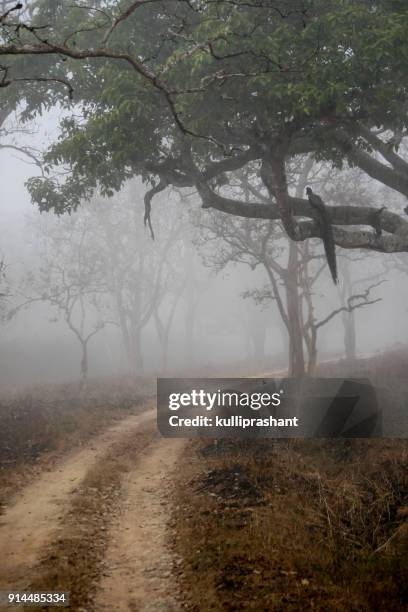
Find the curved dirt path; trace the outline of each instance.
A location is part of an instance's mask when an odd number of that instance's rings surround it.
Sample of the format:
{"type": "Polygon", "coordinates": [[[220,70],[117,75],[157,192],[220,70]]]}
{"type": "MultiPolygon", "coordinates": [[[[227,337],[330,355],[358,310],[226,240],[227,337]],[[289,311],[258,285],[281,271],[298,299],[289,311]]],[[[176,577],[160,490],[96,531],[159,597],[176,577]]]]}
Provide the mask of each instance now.
{"type": "Polygon", "coordinates": [[[140,414],[129,417],[109,428],[99,436],[89,442],[85,449],[73,452],[50,471],[43,473],[29,485],[17,494],[0,518],[0,590],[13,589],[23,590],[29,579],[32,567],[38,562],[41,552],[53,538],[70,503],[70,495],[74,493],[88,472],[107,451],[125,435],[149,421],[153,421],[155,411],[149,406],[148,410],[140,414]]]}
{"type": "Polygon", "coordinates": [[[173,560],[170,554],[167,539],[167,526],[170,513],[170,495],[172,488],[172,476],[185,443],[184,439],[170,439],[160,438],[145,451],[123,483],[123,499],[121,513],[111,531],[110,540],[104,564],[103,578],[99,585],[95,600],[95,610],[113,612],[149,612],[158,611],[173,612],[180,609],[172,575],[173,560]]]}

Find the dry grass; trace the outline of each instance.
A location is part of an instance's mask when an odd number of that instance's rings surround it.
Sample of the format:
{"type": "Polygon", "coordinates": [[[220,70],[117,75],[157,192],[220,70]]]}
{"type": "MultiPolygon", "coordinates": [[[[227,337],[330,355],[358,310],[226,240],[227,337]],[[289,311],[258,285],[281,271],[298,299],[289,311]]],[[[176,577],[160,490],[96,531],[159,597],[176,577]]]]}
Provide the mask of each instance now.
{"type": "Polygon", "coordinates": [[[350,362],[343,360],[324,363],[319,366],[317,376],[332,376],[337,377],[348,376],[352,376],[356,378],[363,377],[369,377],[373,382],[378,378],[382,380],[399,379],[407,380],[408,376],[408,352],[406,348],[403,348],[393,351],[381,353],[369,358],[360,358],[350,362]]]}
{"type": "Polygon", "coordinates": [[[407,515],[408,508],[407,445],[404,441],[346,442],[272,441],[196,443],[188,450],[196,455],[192,470],[179,484],[175,527],[178,535],[175,546],[183,561],[179,568],[183,591],[191,594],[187,608],[202,612],[209,610],[373,610],[377,609],[402,610],[407,595],[408,550],[407,515]]]}
{"type": "MultiPolygon", "coordinates": [[[[182,558],[176,569],[182,592],[187,593],[185,608],[198,612],[221,610],[291,611],[310,610],[345,612],[379,610],[402,611],[408,599],[408,442],[404,440],[357,440],[273,440],[192,442],[186,452],[185,469],[177,485],[176,509],[173,520],[175,531],[174,550],[182,558]]],[[[401,358],[393,356],[389,360],[380,356],[373,362],[360,363],[354,374],[363,377],[377,375],[402,377],[401,358]]],[[[331,365],[328,377],[337,374],[331,365]]],[[[340,374],[349,375],[345,367],[340,374]]]]}
{"type": "Polygon", "coordinates": [[[10,494],[28,482],[44,462],[48,465],[58,455],[74,447],[84,443],[113,422],[138,411],[143,405],[143,401],[155,391],[154,381],[150,379],[141,379],[133,381],[126,379],[105,379],[90,381],[85,389],[81,389],[77,384],[65,384],[34,387],[23,393],[0,396],[0,503],[8,498],[10,494]]]}

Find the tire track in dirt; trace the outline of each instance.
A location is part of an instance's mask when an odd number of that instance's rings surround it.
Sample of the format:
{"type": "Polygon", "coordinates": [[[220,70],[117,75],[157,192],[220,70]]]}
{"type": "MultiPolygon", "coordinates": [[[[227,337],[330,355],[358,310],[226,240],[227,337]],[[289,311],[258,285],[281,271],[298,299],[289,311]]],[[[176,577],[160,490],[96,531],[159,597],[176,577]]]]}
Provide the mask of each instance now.
{"type": "Polygon", "coordinates": [[[168,612],[173,612],[180,609],[177,600],[177,593],[172,575],[173,559],[168,545],[167,532],[171,501],[170,497],[173,487],[173,476],[178,460],[185,445],[185,440],[160,438],[142,454],[131,473],[126,475],[123,485],[123,500],[120,514],[110,533],[110,543],[105,557],[103,575],[95,596],[94,609],[99,612],[151,612],[160,610],[168,612]]]}
{"type": "Polygon", "coordinates": [[[74,493],[91,468],[105,455],[109,448],[134,429],[153,419],[155,412],[148,404],[148,409],[143,413],[126,418],[89,442],[86,448],[71,453],[50,471],[43,473],[14,497],[0,519],[0,590],[23,588],[29,579],[30,573],[39,560],[42,550],[52,541],[64,515],[70,504],[70,495],[74,493]]]}

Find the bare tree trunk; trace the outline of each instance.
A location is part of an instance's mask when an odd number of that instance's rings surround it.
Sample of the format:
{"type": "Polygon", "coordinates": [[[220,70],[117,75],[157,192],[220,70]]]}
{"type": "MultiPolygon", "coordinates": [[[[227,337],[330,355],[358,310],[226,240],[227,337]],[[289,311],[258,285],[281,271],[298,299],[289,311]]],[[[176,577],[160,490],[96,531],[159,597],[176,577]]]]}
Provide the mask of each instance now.
{"type": "Polygon", "coordinates": [[[189,287],[187,290],[187,301],[185,323],[185,342],[187,363],[192,367],[195,363],[195,319],[197,304],[195,297],[189,287]]]}
{"type": "MultiPolygon", "coordinates": [[[[348,361],[352,361],[356,359],[356,335],[355,314],[353,309],[349,312],[345,311],[342,314],[342,321],[344,329],[344,342],[345,356],[348,361]]],[[[350,265],[348,261],[343,261],[342,272],[343,280],[343,285],[340,293],[342,306],[346,306],[348,298],[352,295],[352,284],[350,270],[350,265]]]]}
{"type": "Polygon", "coordinates": [[[139,376],[143,375],[144,371],[144,363],[142,351],[142,330],[138,328],[133,330],[131,344],[131,359],[130,363],[131,371],[134,376],[139,376]]]}
{"type": "Polygon", "coordinates": [[[126,363],[127,372],[129,376],[135,376],[135,360],[133,354],[134,353],[132,340],[128,329],[127,322],[123,325],[124,326],[120,325],[121,333],[122,337],[123,347],[125,351],[126,363]]]}
{"type": "Polygon", "coordinates": [[[127,323],[125,315],[124,317],[120,317],[120,326],[123,344],[125,350],[127,363],[127,368],[129,376],[139,376],[143,374],[144,370],[144,364],[141,345],[142,330],[136,327],[132,329],[132,326],[127,323]]]}
{"type": "Polygon", "coordinates": [[[117,308],[119,319],[119,325],[121,333],[122,341],[122,345],[124,349],[126,357],[127,365],[130,375],[131,373],[131,342],[128,324],[127,318],[123,308],[120,300],[117,298],[117,308]]]}
{"type": "Polygon", "coordinates": [[[299,292],[298,273],[298,252],[296,243],[290,240],[289,243],[289,256],[286,270],[281,270],[279,274],[284,283],[284,289],[286,296],[286,305],[281,297],[280,290],[270,266],[264,260],[263,264],[271,282],[274,297],[276,301],[280,315],[287,331],[288,339],[288,370],[289,376],[296,376],[303,377],[305,373],[303,338],[302,305],[302,300],[299,292]]]}
{"type": "Polygon", "coordinates": [[[154,321],[157,335],[161,351],[161,369],[163,373],[166,370],[167,364],[167,341],[164,326],[157,309],[155,309],[153,317],[154,317],[154,321]]]}
{"type": "Polygon", "coordinates": [[[356,335],[355,316],[354,311],[349,313],[345,313],[343,317],[344,333],[345,354],[347,361],[352,361],[356,359],[356,335]]]}
{"type": "Polygon", "coordinates": [[[300,377],[304,376],[305,372],[304,352],[302,327],[301,318],[301,299],[299,294],[298,277],[297,273],[298,265],[298,253],[296,243],[290,240],[289,245],[289,252],[288,269],[286,281],[287,314],[288,318],[289,350],[289,376],[300,377]]]}
{"type": "Polygon", "coordinates": [[[260,360],[265,358],[265,349],[266,333],[266,329],[264,325],[261,325],[256,322],[250,328],[250,338],[253,352],[253,356],[255,360],[260,360]]]}
{"type": "Polygon", "coordinates": [[[315,373],[317,362],[317,329],[313,326],[310,331],[308,349],[308,359],[307,372],[308,376],[313,376],[315,373]]]}
{"type": "Polygon", "coordinates": [[[168,363],[168,351],[170,326],[165,326],[160,318],[159,313],[155,309],[154,316],[154,320],[157,334],[161,350],[161,369],[163,373],[166,372],[168,363]]]}
{"type": "Polygon", "coordinates": [[[87,340],[81,340],[81,345],[82,353],[80,367],[80,384],[82,388],[85,385],[88,377],[88,365],[89,367],[88,358],[88,344],[87,340]]]}
{"type": "Polygon", "coordinates": [[[163,372],[166,372],[168,367],[168,354],[169,338],[167,334],[166,336],[163,344],[162,351],[162,368],[163,372]]]}
{"type": "Polygon", "coordinates": [[[185,350],[188,367],[194,367],[196,360],[196,337],[195,339],[196,332],[195,328],[196,324],[196,316],[198,304],[197,294],[198,290],[195,266],[194,250],[191,243],[188,239],[185,244],[185,269],[186,273],[185,288],[186,310],[185,321],[185,350]]]}
{"type": "Polygon", "coordinates": [[[175,315],[179,302],[181,296],[185,288],[184,282],[183,285],[179,286],[170,304],[170,309],[164,324],[160,316],[158,305],[155,309],[153,315],[157,333],[162,353],[162,370],[164,373],[167,369],[168,361],[168,354],[170,334],[173,324],[175,315]]]}
{"type": "Polygon", "coordinates": [[[267,322],[261,311],[257,312],[253,309],[250,309],[247,305],[247,309],[245,312],[245,350],[247,358],[253,360],[263,360],[265,357],[265,350],[267,327],[267,322]]]}
{"type": "Polygon", "coordinates": [[[129,376],[134,377],[141,376],[144,371],[144,364],[142,352],[142,330],[136,326],[132,326],[130,330],[126,327],[126,334],[122,334],[125,347],[127,362],[127,368],[129,376]]]}

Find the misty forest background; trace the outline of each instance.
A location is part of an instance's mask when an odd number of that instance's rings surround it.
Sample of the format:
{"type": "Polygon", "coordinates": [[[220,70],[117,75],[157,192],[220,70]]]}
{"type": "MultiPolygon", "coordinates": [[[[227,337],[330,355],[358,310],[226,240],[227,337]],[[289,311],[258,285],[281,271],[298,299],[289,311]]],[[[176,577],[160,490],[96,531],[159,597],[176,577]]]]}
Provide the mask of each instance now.
{"type": "MultiPolygon", "coordinates": [[[[284,316],[287,309],[287,281],[284,271],[289,269],[298,287],[304,342],[305,369],[310,361],[310,330],[316,324],[317,359],[352,358],[404,346],[408,335],[406,273],[408,258],[405,254],[369,254],[359,251],[339,251],[340,286],[333,286],[319,239],[311,240],[305,247],[289,241],[278,222],[241,219],[202,209],[196,193],[172,189],[155,203],[155,241],[143,223],[143,184],[137,180],[129,181],[120,193],[108,199],[97,195],[70,215],[58,216],[34,208],[24,186],[27,179],[40,172],[35,164],[13,146],[32,152],[40,150],[56,130],[61,113],[53,111],[26,127],[13,129],[16,119],[13,115],[5,125],[0,154],[2,174],[2,198],[3,234],[1,243],[2,273],[2,319],[0,343],[0,382],[7,385],[74,380],[80,376],[133,375],[186,372],[206,374],[223,373],[223,366],[246,363],[252,372],[259,368],[286,369],[290,364],[290,336],[284,316]],[[302,263],[302,277],[299,282],[298,261],[302,263]],[[87,364],[83,363],[85,342],[87,364]]],[[[343,199],[358,197],[359,204],[368,205],[374,199],[388,208],[398,208],[401,200],[388,189],[369,182],[359,170],[337,173],[324,163],[319,164],[304,155],[293,168],[293,191],[302,191],[302,186],[311,183],[329,204],[341,186],[343,199]]]]}
{"type": "MultiPolygon", "coordinates": [[[[26,179],[36,173],[37,168],[20,153],[6,148],[0,152],[2,175],[8,179],[2,182],[3,234],[2,238],[3,284],[0,366],[0,383],[10,385],[71,380],[85,374],[92,376],[188,372],[204,374],[223,373],[223,365],[246,363],[251,367],[286,369],[289,362],[289,334],[275,296],[279,296],[286,308],[285,278],[272,266],[274,261],[285,269],[290,265],[290,249],[294,250],[299,261],[307,261],[310,286],[299,287],[303,325],[333,317],[317,331],[318,359],[351,358],[405,345],[408,336],[406,275],[407,255],[368,255],[356,251],[339,253],[341,275],[339,287],[333,286],[319,240],[311,240],[307,250],[287,240],[278,222],[236,219],[201,209],[196,195],[173,190],[156,203],[155,242],[143,224],[143,185],[133,180],[118,194],[109,199],[96,197],[73,214],[60,217],[33,208],[24,186],[26,179]],[[265,240],[270,253],[263,255],[258,236],[265,240]],[[350,296],[361,296],[349,304],[363,307],[347,312],[350,296]],[[87,343],[87,366],[83,362],[83,341],[87,343]],[[118,294],[124,303],[118,306],[118,294]]],[[[373,197],[390,207],[395,196],[375,185],[370,186],[359,171],[349,171],[349,179],[339,178],[323,164],[312,164],[307,183],[318,184],[317,192],[330,194],[341,179],[355,195],[356,186],[363,204],[373,197]]],[[[55,128],[56,113],[49,113],[23,133],[2,142],[38,149],[49,131],[55,128]]],[[[309,358],[306,341],[304,347],[306,366],[309,358]]],[[[307,158],[298,161],[302,165],[309,163],[307,158]]]]}
{"type": "Polygon", "coordinates": [[[2,229],[0,239],[1,285],[0,384],[13,385],[110,375],[173,373],[223,374],[230,365],[250,364],[251,372],[285,368],[290,375],[313,374],[319,360],[357,357],[405,345],[408,337],[405,229],[395,230],[403,222],[406,197],[406,153],[404,91],[401,56],[404,9],[399,2],[346,2],[324,7],[321,2],[292,2],[290,12],[280,3],[194,3],[119,3],[110,30],[103,20],[116,5],[66,7],[63,3],[32,2],[24,6],[5,1],[2,10],[2,107],[0,141],[2,229]],[[333,285],[317,223],[300,222],[294,234],[290,215],[263,212],[279,194],[265,176],[267,140],[278,150],[285,143],[287,195],[305,216],[316,220],[307,208],[305,186],[312,186],[335,216],[339,285],[333,285]],[[111,58],[145,23],[156,24],[156,39],[128,42],[139,55],[144,44],[155,55],[132,67],[111,58]],[[367,74],[353,64],[360,50],[357,24],[370,18],[365,36],[367,74]],[[79,45],[96,48],[99,59],[74,60],[79,45]],[[234,35],[252,27],[260,32],[238,47],[234,35]],[[151,65],[169,81],[160,83],[139,67],[151,65]],[[357,212],[358,221],[343,218],[346,207],[357,212]],[[54,41],[43,38],[41,30],[46,20],[54,41]],[[266,27],[260,25],[264,10],[271,11],[266,27]],[[312,61],[304,65],[304,49],[311,49],[312,61]],[[55,43],[61,32],[69,32],[64,42],[55,43]],[[348,235],[338,228],[343,224],[352,228],[348,235]],[[336,46],[336,36],[351,46],[336,46]],[[183,84],[183,67],[190,73],[183,84]]]}

